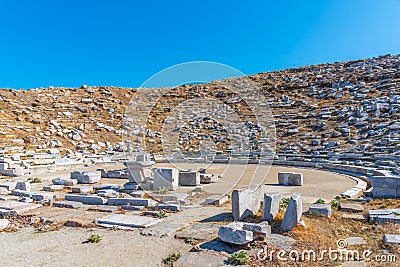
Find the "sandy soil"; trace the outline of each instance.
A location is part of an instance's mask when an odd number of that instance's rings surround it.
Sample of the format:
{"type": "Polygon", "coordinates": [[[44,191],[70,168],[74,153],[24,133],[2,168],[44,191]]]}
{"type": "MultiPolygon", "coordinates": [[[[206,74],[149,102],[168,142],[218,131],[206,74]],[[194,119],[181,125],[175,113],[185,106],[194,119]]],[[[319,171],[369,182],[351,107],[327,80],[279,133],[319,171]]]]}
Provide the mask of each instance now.
{"type": "MultiPolygon", "coordinates": [[[[193,247],[182,240],[174,239],[173,236],[163,237],[142,236],[139,228],[130,231],[103,229],[99,228],[77,228],[63,227],[58,230],[36,234],[33,227],[27,227],[13,233],[0,232],[0,266],[140,266],[162,266],[162,259],[172,252],[186,253],[193,247]],[[98,233],[104,237],[100,243],[87,243],[83,242],[93,233],[98,233]]],[[[260,171],[268,174],[263,191],[280,192],[284,195],[289,195],[293,192],[301,192],[304,202],[310,203],[321,197],[328,200],[353,186],[355,182],[347,177],[342,175],[316,170],[280,167],[273,166],[270,171],[266,169],[260,171]],[[300,187],[276,186],[278,171],[288,171],[303,172],[305,185],[300,187]]],[[[222,207],[205,207],[191,208],[165,218],[164,222],[195,224],[203,220],[209,223],[215,223],[213,219],[222,214],[229,214],[231,206],[227,205],[222,207]]],[[[79,218],[89,222],[106,215],[105,213],[91,212],[80,210],[61,209],[49,207],[35,212],[38,217],[52,218],[56,222],[61,222],[73,218],[79,218]]],[[[253,171],[251,165],[242,179],[234,179],[234,172],[240,172],[241,166],[234,166],[230,171],[226,172],[224,178],[217,183],[203,186],[205,190],[214,194],[222,194],[235,185],[240,186],[248,185],[252,178],[249,174],[253,171]]],[[[59,176],[68,177],[69,169],[68,171],[41,175],[44,184],[48,184],[52,178],[59,176]]],[[[220,173],[223,166],[213,166],[213,172],[220,173]]],[[[127,180],[115,179],[114,183],[123,183],[127,180]]],[[[112,182],[109,178],[106,182],[112,182]]]]}

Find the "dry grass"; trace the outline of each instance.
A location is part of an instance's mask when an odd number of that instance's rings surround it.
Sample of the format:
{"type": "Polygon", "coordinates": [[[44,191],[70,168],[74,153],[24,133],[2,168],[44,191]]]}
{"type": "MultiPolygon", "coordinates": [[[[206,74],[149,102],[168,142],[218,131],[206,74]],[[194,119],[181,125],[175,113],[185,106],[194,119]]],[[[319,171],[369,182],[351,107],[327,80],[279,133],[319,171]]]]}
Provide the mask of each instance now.
{"type": "MultiPolygon", "coordinates": [[[[322,250],[337,249],[337,240],[352,237],[361,237],[365,239],[367,243],[366,245],[358,245],[348,246],[348,250],[358,250],[362,256],[363,251],[368,250],[372,251],[372,257],[388,253],[393,253],[397,259],[397,265],[400,260],[400,247],[395,245],[388,245],[383,243],[383,234],[400,234],[400,226],[390,223],[383,225],[372,224],[367,221],[366,222],[346,219],[341,218],[341,212],[333,209],[331,219],[308,214],[304,214],[302,218],[307,226],[307,229],[297,226],[290,232],[284,234],[280,228],[280,224],[283,218],[283,212],[279,213],[275,221],[271,224],[272,232],[289,236],[297,240],[291,248],[301,253],[304,250],[312,250],[319,254],[322,250]]],[[[312,261],[282,263],[277,260],[260,262],[253,255],[251,263],[252,266],[339,266],[339,261],[332,261],[325,257],[325,260],[316,262],[312,261]]],[[[398,208],[400,205],[400,200],[373,200],[373,201],[362,203],[365,209],[398,208]]],[[[384,263],[370,262],[368,266],[397,266],[396,263],[384,263]]],[[[252,248],[260,248],[268,246],[267,242],[255,242],[252,248]]],[[[258,215],[248,220],[255,222],[261,221],[261,217],[258,215]]],[[[270,250],[275,248],[268,247],[270,250]]]]}

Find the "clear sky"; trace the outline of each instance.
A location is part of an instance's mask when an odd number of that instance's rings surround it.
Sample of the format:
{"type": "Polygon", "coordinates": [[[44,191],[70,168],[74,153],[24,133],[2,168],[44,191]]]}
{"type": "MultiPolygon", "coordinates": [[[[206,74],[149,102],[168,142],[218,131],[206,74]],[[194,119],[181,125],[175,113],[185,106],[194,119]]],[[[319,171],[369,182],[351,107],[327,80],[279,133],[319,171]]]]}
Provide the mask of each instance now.
{"type": "Polygon", "coordinates": [[[317,63],[331,62],[400,53],[400,0],[341,0],[289,1],[183,0],[141,0],[92,0],[0,0],[0,88],[27,88],[55,86],[106,85],[137,87],[155,73],[174,64],[198,60],[219,62],[233,67],[247,74],[317,63]]]}

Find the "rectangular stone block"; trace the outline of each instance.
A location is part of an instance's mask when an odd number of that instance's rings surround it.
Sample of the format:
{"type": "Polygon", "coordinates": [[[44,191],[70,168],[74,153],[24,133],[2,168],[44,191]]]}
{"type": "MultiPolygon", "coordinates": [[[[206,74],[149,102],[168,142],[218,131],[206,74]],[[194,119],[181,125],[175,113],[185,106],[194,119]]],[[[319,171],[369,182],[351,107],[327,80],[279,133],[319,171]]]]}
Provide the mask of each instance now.
{"type": "Polygon", "coordinates": [[[400,188],[400,177],[386,176],[374,176],[370,178],[370,179],[372,183],[372,187],[387,188],[400,188]]]}
{"type": "Polygon", "coordinates": [[[228,195],[213,195],[206,198],[205,203],[207,205],[213,205],[220,206],[225,203],[229,201],[229,199],[228,195]]]}
{"type": "Polygon", "coordinates": [[[302,186],[303,184],[303,177],[302,173],[284,172],[279,172],[278,175],[278,182],[280,185],[297,186],[302,186]]]}
{"type": "Polygon", "coordinates": [[[84,206],[83,203],[74,201],[57,201],[53,203],[54,208],[55,207],[64,208],[68,208],[75,209],[82,208],[84,206]]]}
{"type": "Polygon", "coordinates": [[[157,203],[155,201],[151,199],[137,198],[109,198],[108,201],[108,205],[123,205],[142,206],[153,206],[157,203]]]}
{"type": "Polygon", "coordinates": [[[178,197],[177,195],[167,194],[153,194],[152,196],[156,199],[162,202],[177,201],[178,201],[178,197]]]}
{"type": "Polygon", "coordinates": [[[200,173],[200,183],[205,184],[213,183],[217,181],[218,177],[218,176],[211,174],[200,173]]]}
{"type": "Polygon", "coordinates": [[[80,202],[84,204],[91,205],[102,205],[108,202],[107,201],[107,200],[99,196],[91,195],[76,195],[69,194],[65,195],[65,200],[72,201],[80,202]]]}
{"type": "Polygon", "coordinates": [[[244,244],[248,243],[254,240],[253,232],[251,231],[245,230],[242,228],[243,224],[239,222],[232,222],[226,226],[222,226],[219,228],[218,235],[221,240],[228,243],[241,245],[244,244]]]}
{"type": "Polygon", "coordinates": [[[157,190],[161,188],[165,188],[169,190],[176,190],[179,184],[179,170],[174,168],[156,168],[154,172],[153,183],[153,190],[157,190]]]}
{"type": "Polygon", "coordinates": [[[374,218],[374,221],[379,224],[391,223],[396,224],[400,224],[400,216],[394,215],[382,215],[374,218]]]}
{"type": "Polygon", "coordinates": [[[45,193],[39,192],[41,193],[32,193],[31,198],[35,201],[39,202],[52,200],[54,198],[54,194],[49,193],[45,193]]]}
{"type": "Polygon", "coordinates": [[[372,192],[373,198],[397,198],[397,189],[395,188],[377,187],[373,187],[372,192]]]}
{"type": "Polygon", "coordinates": [[[264,196],[263,207],[262,220],[265,221],[271,222],[275,218],[279,211],[279,207],[281,199],[281,194],[277,193],[265,193],[264,196]]]}
{"type": "Polygon", "coordinates": [[[175,204],[159,204],[158,207],[159,209],[164,210],[179,211],[180,211],[180,206],[175,204]]]}
{"type": "Polygon", "coordinates": [[[77,179],[78,183],[83,184],[91,184],[99,182],[101,178],[101,171],[73,171],[75,172],[71,172],[70,177],[72,179],[77,179]]]}
{"type": "Polygon", "coordinates": [[[94,190],[93,186],[76,186],[71,188],[72,192],[73,193],[77,193],[86,194],[93,193],[94,191],[94,190]]]}
{"type": "Polygon", "coordinates": [[[30,182],[17,182],[16,185],[15,189],[17,189],[28,192],[31,190],[31,186],[30,182]]]}
{"type": "Polygon", "coordinates": [[[392,244],[400,244],[400,235],[390,234],[385,234],[383,238],[385,243],[392,244]]]}
{"type": "Polygon", "coordinates": [[[241,190],[234,190],[232,193],[232,214],[235,221],[239,221],[251,215],[255,215],[260,208],[261,190],[260,186],[255,185],[249,188],[241,190]]]}
{"type": "Polygon", "coordinates": [[[98,225],[105,227],[109,227],[111,228],[115,226],[119,227],[128,228],[146,228],[156,224],[162,221],[161,219],[157,219],[148,217],[133,215],[117,214],[113,214],[102,218],[95,221],[98,225]]]}
{"type": "Polygon", "coordinates": [[[10,211],[8,215],[12,215],[19,214],[42,207],[42,205],[38,204],[31,203],[27,203],[15,201],[1,201],[0,204],[0,208],[3,212],[10,211]]]}
{"type": "Polygon", "coordinates": [[[51,192],[58,191],[62,191],[64,189],[64,185],[56,185],[52,184],[54,185],[45,186],[43,187],[43,191],[47,191],[51,192]]]}
{"type": "Polygon", "coordinates": [[[328,217],[329,218],[331,218],[331,205],[329,204],[314,204],[310,206],[309,211],[310,214],[324,215],[328,217]]]}
{"type": "Polygon", "coordinates": [[[261,223],[243,223],[243,229],[246,230],[251,231],[254,233],[262,233],[267,235],[271,234],[271,227],[267,222],[263,222],[261,223]]]}
{"type": "Polygon", "coordinates": [[[52,179],[53,186],[54,185],[59,185],[72,186],[78,183],[77,179],[65,179],[59,177],[52,179]]]}
{"type": "Polygon", "coordinates": [[[182,186],[195,186],[200,184],[200,173],[195,171],[180,171],[179,174],[179,185],[182,186]]]}
{"type": "Polygon", "coordinates": [[[368,212],[370,220],[371,221],[381,224],[387,223],[387,222],[396,224],[400,223],[400,209],[382,209],[380,210],[369,210],[368,212]]]}
{"type": "Polygon", "coordinates": [[[354,203],[340,203],[339,209],[341,210],[339,211],[352,212],[362,212],[364,211],[364,207],[360,204],[354,203]]]}
{"type": "Polygon", "coordinates": [[[0,187],[2,187],[8,190],[9,191],[11,191],[16,188],[16,184],[18,183],[14,182],[8,182],[6,183],[0,184],[0,187]]]}
{"type": "Polygon", "coordinates": [[[340,194],[341,195],[351,199],[354,199],[360,197],[363,193],[362,189],[356,188],[354,187],[340,194]]]}

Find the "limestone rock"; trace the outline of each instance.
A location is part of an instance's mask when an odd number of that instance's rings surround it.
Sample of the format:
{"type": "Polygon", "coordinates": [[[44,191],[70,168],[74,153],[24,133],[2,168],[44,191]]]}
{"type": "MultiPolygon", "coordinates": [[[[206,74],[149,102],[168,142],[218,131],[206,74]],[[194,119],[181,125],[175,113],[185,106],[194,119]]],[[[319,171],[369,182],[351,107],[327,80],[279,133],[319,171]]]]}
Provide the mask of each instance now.
{"type": "Polygon", "coordinates": [[[260,208],[261,190],[260,186],[255,185],[249,188],[242,190],[234,190],[232,193],[232,214],[235,221],[240,221],[248,216],[256,214],[260,208]]]}
{"type": "Polygon", "coordinates": [[[70,174],[70,178],[73,179],[77,179],[78,181],[78,183],[85,184],[93,184],[99,182],[101,178],[101,171],[75,171],[70,174]]]}
{"type": "Polygon", "coordinates": [[[263,210],[262,217],[263,221],[266,221],[271,222],[279,212],[279,206],[281,198],[281,194],[277,193],[265,193],[264,195],[263,210]]]}
{"type": "Polygon", "coordinates": [[[281,225],[281,229],[284,231],[289,231],[293,229],[300,221],[300,219],[302,215],[302,202],[300,194],[296,193],[294,193],[290,199],[287,209],[282,222],[281,225]]]}

